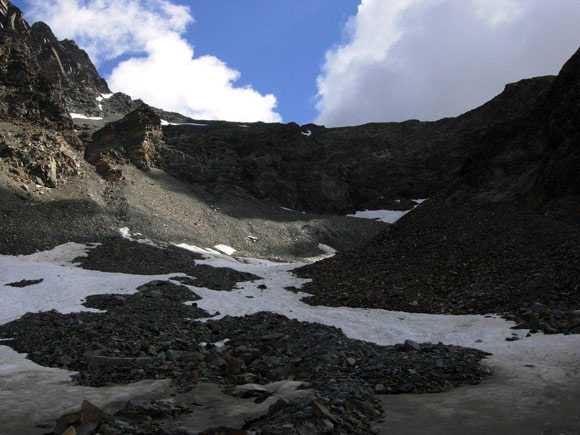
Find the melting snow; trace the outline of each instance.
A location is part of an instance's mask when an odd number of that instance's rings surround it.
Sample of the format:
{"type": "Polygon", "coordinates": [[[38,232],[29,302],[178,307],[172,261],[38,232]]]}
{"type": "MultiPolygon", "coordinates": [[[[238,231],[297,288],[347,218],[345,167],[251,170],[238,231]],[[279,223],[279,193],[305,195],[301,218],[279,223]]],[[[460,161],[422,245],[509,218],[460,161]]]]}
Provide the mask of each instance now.
{"type": "MultiPolygon", "coordinates": [[[[396,222],[402,217],[411,211],[416,207],[428,199],[417,199],[412,201],[418,204],[412,209],[400,211],[398,210],[371,210],[357,211],[356,213],[347,215],[348,217],[363,218],[377,220],[391,224],[396,222]]],[[[395,200],[396,202],[400,202],[400,200],[395,200]]]]}
{"type": "Polygon", "coordinates": [[[92,117],[81,114],[74,113],[70,113],[71,118],[76,119],[96,120],[101,120],[104,118],[100,117],[92,117]]]}
{"type": "MultiPolygon", "coordinates": [[[[527,331],[509,329],[515,324],[497,317],[474,315],[450,316],[340,307],[310,306],[299,300],[307,294],[287,291],[284,287],[293,286],[299,288],[308,281],[295,276],[291,271],[305,263],[279,263],[253,258],[235,258],[212,249],[205,249],[183,244],[178,246],[203,254],[204,258],[195,262],[216,267],[226,267],[260,276],[260,280],[239,283],[237,288],[229,292],[218,291],[192,286],[187,286],[203,299],[196,301],[199,307],[212,313],[221,312],[215,319],[225,316],[242,316],[262,311],[269,311],[302,321],[315,322],[340,328],[350,338],[365,340],[382,345],[390,345],[410,339],[420,342],[430,341],[474,347],[493,353],[486,363],[501,373],[496,386],[504,391],[503,402],[492,406],[509,406],[516,398],[513,392],[525,384],[529,394],[541,395],[553,385],[577,385],[580,374],[580,335],[535,335],[526,338],[527,331]],[[509,343],[504,339],[515,333],[521,338],[509,343]],[[265,284],[267,289],[258,289],[259,284],[265,284]]],[[[100,272],[78,268],[72,263],[75,258],[86,253],[88,246],[70,243],[48,251],[26,256],[0,256],[0,324],[20,317],[26,312],[55,309],[65,313],[87,310],[80,302],[91,294],[119,293],[133,294],[138,286],[157,279],[166,279],[177,275],[147,276],[100,272]],[[23,289],[10,287],[5,284],[31,278],[43,278],[43,282],[23,289]]],[[[132,395],[159,387],[159,383],[149,382],[103,389],[93,389],[74,386],[68,381],[71,372],[40,367],[5,346],[0,346],[0,428],[23,420],[31,426],[48,418],[52,419],[69,409],[77,408],[83,397],[94,401],[99,406],[119,398],[125,400],[132,395]]],[[[320,245],[326,256],[332,255],[332,248],[320,245]]]]}

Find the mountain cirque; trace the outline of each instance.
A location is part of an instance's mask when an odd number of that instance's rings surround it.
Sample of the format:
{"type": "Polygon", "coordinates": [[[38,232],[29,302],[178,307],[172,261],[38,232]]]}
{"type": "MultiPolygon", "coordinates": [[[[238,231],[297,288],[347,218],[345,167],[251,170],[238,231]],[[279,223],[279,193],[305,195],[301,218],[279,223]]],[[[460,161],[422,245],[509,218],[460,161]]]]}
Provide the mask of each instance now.
{"type": "MultiPolygon", "coordinates": [[[[574,342],[580,330],[580,183],[580,52],[575,53],[557,76],[538,77],[507,85],[502,93],[484,105],[458,117],[432,122],[377,123],[333,129],[315,125],[248,123],[197,120],[149,106],[122,93],[113,94],[84,51],[71,40],[59,41],[44,22],[29,26],[16,6],[0,0],[0,254],[5,267],[0,293],[17,295],[1,308],[2,365],[18,357],[17,367],[28,367],[23,355],[7,356],[9,346],[38,364],[31,373],[38,380],[42,370],[75,370],[74,383],[62,382],[50,390],[64,395],[55,416],[2,417],[10,433],[140,433],[173,434],[202,433],[263,434],[374,433],[410,410],[391,412],[388,398],[403,393],[445,392],[442,399],[475,383],[473,401],[486,399],[480,394],[522,380],[544,406],[526,410],[536,418],[569,420],[557,398],[577,399],[560,385],[578,383],[574,342]],[[155,395],[116,404],[112,390],[121,384],[142,385],[164,379],[171,383],[155,395]],[[410,211],[418,198],[430,198],[393,225],[343,216],[363,209],[410,211]],[[105,409],[72,398],[96,385],[105,409]],[[81,293],[76,312],[50,310],[81,293]],[[122,279],[109,294],[87,289],[95,279],[102,285],[122,279]],[[60,287],[70,293],[53,298],[48,309],[40,289],[51,294],[60,287]],[[9,316],[29,294],[30,314],[9,316]],[[66,258],[69,241],[84,244],[77,257],[66,258]],[[333,249],[339,250],[334,257],[311,263],[333,249]],[[263,260],[302,262],[295,266],[263,260]],[[70,286],[69,275],[82,276],[70,286]],[[436,337],[431,344],[416,337],[436,337]],[[492,313],[516,321],[509,324],[492,313]]],[[[476,410],[488,420],[488,403],[520,399],[521,393],[503,391],[476,410]]],[[[36,383],[0,392],[17,399],[36,383]]],[[[22,407],[0,402],[0,408],[20,412],[22,407]]],[[[419,421],[433,411],[419,407],[419,421]]],[[[521,423],[515,415],[508,432],[521,423]]],[[[2,382],[18,382],[8,374],[2,382]]]]}

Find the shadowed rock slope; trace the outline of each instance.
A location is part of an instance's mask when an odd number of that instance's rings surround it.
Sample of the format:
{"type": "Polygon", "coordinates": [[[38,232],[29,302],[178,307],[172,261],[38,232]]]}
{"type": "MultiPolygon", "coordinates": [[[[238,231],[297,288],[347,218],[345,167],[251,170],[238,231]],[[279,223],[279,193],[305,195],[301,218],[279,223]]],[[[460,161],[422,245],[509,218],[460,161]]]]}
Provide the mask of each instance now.
{"type": "Polygon", "coordinates": [[[580,315],[572,310],[580,308],[580,268],[579,187],[577,173],[579,168],[580,50],[565,65],[548,90],[542,93],[525,118],[513,120],[483,132],[481,142],[484,146],[470,157],[451,186],[364,246],[299,270],[299,275],[315,279],[306,289],[315,296],[309,301],[316,304],[343,305],[435,313],[504,313],[528,326],[550,332],[580,332],[580,315]]]}

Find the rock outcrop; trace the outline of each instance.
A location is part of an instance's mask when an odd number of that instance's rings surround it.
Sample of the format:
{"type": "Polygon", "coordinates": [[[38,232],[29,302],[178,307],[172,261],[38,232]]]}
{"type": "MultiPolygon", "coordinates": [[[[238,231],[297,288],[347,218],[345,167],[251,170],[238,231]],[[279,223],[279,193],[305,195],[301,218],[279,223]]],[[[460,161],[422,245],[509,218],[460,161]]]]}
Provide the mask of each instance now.
{"type": "Polygon", "coordinates": [[[85,158],[97,167],[102,175],[109,171],[109,166],[105,162],[126,159],[142,170],[147,171],[152,167],[157,157],[159,149],[163,142],[160,118],[147,105],[143,105],[119,121],[111,123],[98,131],[93,135],[85,150],[85,158]]]}

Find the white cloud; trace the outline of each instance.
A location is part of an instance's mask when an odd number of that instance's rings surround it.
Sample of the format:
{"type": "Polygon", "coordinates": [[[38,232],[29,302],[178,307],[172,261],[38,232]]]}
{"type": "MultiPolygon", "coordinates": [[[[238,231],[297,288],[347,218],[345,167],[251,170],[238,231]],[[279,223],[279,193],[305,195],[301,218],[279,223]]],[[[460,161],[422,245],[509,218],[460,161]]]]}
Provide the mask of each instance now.
{"type": "Polygon", "coordinates": [[[282,117],[274,111],[278,101],[273,94],[263,95],[248,86],[234,87],[241,74],[213,56],[194,57],[194,48],[183,35],[188,25],[194,21],[189,8],[172,3],[167,0],[30,0],[28,13],[33,19],[47,22],[59,38],[73,39],[88,52],[95,63],[115,59],[122,55],[133,56],[117,65],[108,79],[112,90],[125,92],[135,98],[140,98],[152,105],[197,118],[251,122],[255,121],[280,122],[282,117]]]}
{"type": "Polygon", "coordinates": [[[197,119],[216,119],[249,122],[261,121],[268,122],[281,122],[281,116],[273,110],[277,103],[275,95],[262,95],[250,87],[234,87],[233,83],[241,76],[238,71],[228,68],[224,62],[212,56],[193,57],[193,48],[184,40],[174,35],[149,41],[146,48],[147,57],[130,59],[119,64],[112,73],[110,80],[111,89],[122,90],[134,97],[138,97],[152,105],[184,114],[197,119]]]}
{"type": "Polygon", "coordinates": [[[347,42],[328,51],[318,80],[318,122],[331,126],[357,124],[374,121],[400,121],[413,118],[432,120],[447,116],[454,116],[476,107],[501,92],[506,83],[529,77],[556,73],[562,65],[580,45],[580,1],[569,0],[362,0],[358,13],[347,22],[347,42]]]}

